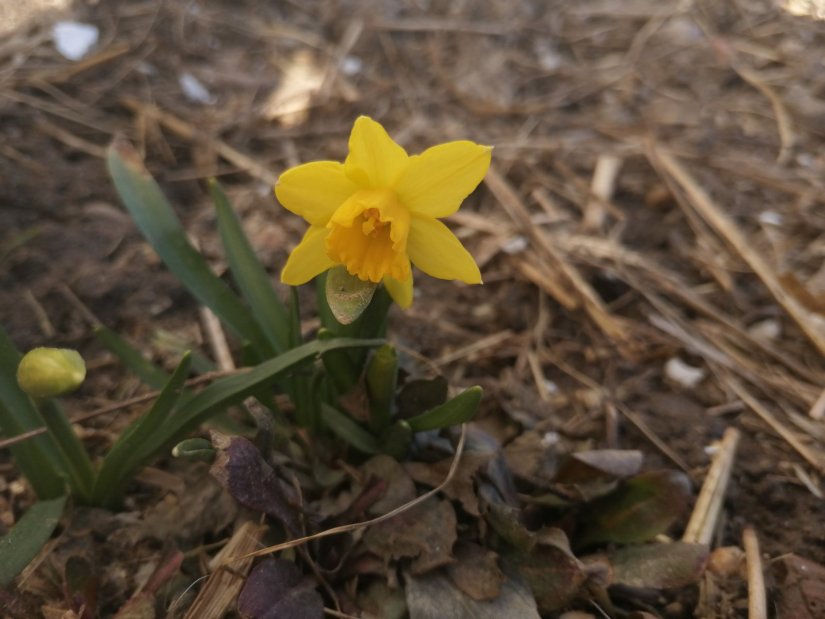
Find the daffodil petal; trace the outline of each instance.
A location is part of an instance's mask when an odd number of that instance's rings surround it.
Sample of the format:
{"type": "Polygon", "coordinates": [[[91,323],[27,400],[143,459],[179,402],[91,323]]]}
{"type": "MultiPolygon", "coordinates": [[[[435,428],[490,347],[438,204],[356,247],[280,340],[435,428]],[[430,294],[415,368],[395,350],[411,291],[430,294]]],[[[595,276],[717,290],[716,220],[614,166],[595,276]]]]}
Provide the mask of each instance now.
{"type": "Polygon", "coordinates": [[[400,281],[387,275],[383,279],[384,286],[396,304],[403,309],[407,309],[411,306],[413,299],[413,280],[412,273],[405,281],[400,281]]]}
{"type": "Polygon", "coordinates": [[[395,188],[400,201],[407,206],[412,213],[437,218],[445,217],[457,211],[463,201],[481,182],[490,165],[492,148],[467,141],[454,141],[429,148],[419,155],[410,157],[407,165],[396,183],[395,188]]]}
{"type": "Polygon", "coordinates": [[[304,284],[319,274],[329,269],[335,264],[327,255],[325,247],[325,239],[329,231],[326,227],[311,226],[305,234],[302,240],[291,253],[281,273],[281,282],[293,286],[304,284]]]}
{"type": "Polygon", "coordinates": [[[411,260],[420,270],[433,277],[450,280],[459,280],[469,284],[478,284],[482,282],[479,269],[473,258],[447,226],[436,219],[414,215],[411,220],[410,232],[407,242],[407,251],[411,260]]]}
{"type": "Polygon", "coordinates": [[[318,161],[297,166],[286,171],[280,176],[275,188],[275,193],[280,203],[288,210],[302,217],[311,224],[317,226],[324,226],[338,207],[359,188],[345,173],[343,164],[332,161],[318,161]]]}
{"type": "Polygon", "coordinates": [[[349,140],[349,154],[344,164],[347,176],[364,188],[390,188],[403,170],[409,158],[405,150],[391,139],[382,125],[368,117],[362,116],[355,121],[349,140]]]}

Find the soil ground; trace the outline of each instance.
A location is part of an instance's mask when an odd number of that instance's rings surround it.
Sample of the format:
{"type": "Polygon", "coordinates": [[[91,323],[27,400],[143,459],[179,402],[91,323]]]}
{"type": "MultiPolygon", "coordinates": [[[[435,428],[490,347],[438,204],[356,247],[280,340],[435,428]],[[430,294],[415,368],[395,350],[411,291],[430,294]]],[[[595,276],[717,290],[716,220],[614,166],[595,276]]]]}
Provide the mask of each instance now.
{"type": "MultiPolygon", "coordinates": [[[[472,2],[339,0],[298,2],[149,0],[138,2],[105,2],[31,3],[28,16],[5,11],[16,2],[0,4],[0,128],[0,320],[21,349],[47,344],[79,348],[90,362],[90,381],[67,404],[76,413],[125,397],[138,388],[92,340],[96,319],[119,332],[156,359],[170,364],[176,353],[165,334],[206,350],[195,303],[163,267],[119,205],[101,157],[114,134],[125,134],[140,149],[192,235],[218,271],[225,268],[203,179],[215,175],[226,186],[262,259],[274,276],[303,231],[303,223],[277,205],[270,186],[280,171],[301,161],[343,158],[351,121],[361,113],[377,118],[411,153],[457,137],[495,145],[493,173],[450,223],[481,265],[486,285],[474,288],[418,277],[416,302],[408,312],[392,310],[394,341],[432,360],[456,386],[480,383],[488,390],[481,424],[506,442],[526,431],[553,431],[584,446],[639,448],[646,453],[646,467],[683,466],[698,486],[707,471],[714,442],[731,426],[742,434],[716,545],[740,545],[744,525],[754,525],[767,558],[792,552],[825,564],[822,488],[825,291],[825,25],[816,2],[495,1],[472,2]],[[54,51],[50,24],[64,18],[98,25],[101,38],[90,57],[73,63],[54,51]],[[196,79],[207,92],[188,96],[181,80],[196,79]]],[[[90,440],[104,443],[125,421],[103,419],[85,429],[90,440]]],[[[16,505],[13,467],[3,454],[4,503],[16,505]]]]}

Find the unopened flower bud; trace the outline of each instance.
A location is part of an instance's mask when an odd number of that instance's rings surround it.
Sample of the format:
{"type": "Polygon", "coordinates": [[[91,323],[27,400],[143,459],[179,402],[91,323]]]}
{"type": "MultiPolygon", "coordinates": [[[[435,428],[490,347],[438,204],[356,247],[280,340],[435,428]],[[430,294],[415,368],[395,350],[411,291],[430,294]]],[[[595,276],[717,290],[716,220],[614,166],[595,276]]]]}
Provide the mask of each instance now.
{"type": "Polygon", "coordinates": [[[173,447],[172,454],[174,457],[192,460],[201,460],[209,462],[213,461],[217,452],[211,441],[203,438],[190,438],[182,441],[173,447]]]}
{"type": "Polygon", "coordinates": [[[22,359],[18,367],[17,376],[18,384],[22,390],[33,397],[42,398],[54,397],[72,392],[80,386],[85,378],[86,370],[84,360],[78,352],[70,349],[63,349],[39,347],[28,352],[22,359]]]}

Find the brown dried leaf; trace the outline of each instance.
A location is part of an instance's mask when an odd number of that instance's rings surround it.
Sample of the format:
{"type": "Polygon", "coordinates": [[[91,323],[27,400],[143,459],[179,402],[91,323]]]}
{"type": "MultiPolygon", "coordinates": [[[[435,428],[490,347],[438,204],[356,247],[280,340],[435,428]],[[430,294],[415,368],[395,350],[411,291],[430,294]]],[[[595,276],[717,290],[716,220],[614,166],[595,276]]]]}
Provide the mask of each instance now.
{"type": "Polygon", "coordinates": [[[465,594],[473,599],[478,601],[494,599],[500,594],[502,585],[506,579],[498,565],[498,555],[494,552],[476,544],[468,542],[458,542],[455,552],[456,563],[447,566],[447,573],[455,585],[465,594]]]}
{"type": "Polygon", "coordinates": [[[509,575],[503,584],[500,595],[494,599],[486,601],[476,601],[464,594],[442,573],[437,572],[421,576],[406,574],[406,597],[411,619],[442,619],[446,617],[453,619],[539,619],[536,603],[523,579],[517,575],[509,575]]]}
{"type": "Polygon", "coordinates": [[[535,532],[536,544],[529,553],[519,553],[509,557],[530,585],[539,608],[543,612],[551,612],[564,608],[576,597],[586,579],[586,575],[583,564],[572,554],[566,535],[561,530],[550,528],[535,532]]]}
{"type": "Polygon", "coordinates": [[[631,477],[640,471],[643,461],[643,454],[637,450],[602,449],[573,453],[565,460],[556,476],[555,481],[568,484],[580,484],[600,480],[606,477],[617,479],[631,477]]]}
{"type": "Polygon", "coordinates": [[[624,585],[629,587],[659,589],[671,589],[687,586],[698,581],[704,571],[709,555],[708,546],[683,542],[664,544],[635,545],[619,549],[609,555],[609,559],[612,566],[612,584],[624,585]]]}
{"type": "Polygon", "coordinates": [[[825,616],[825,566],[792,554],[788,554],[776,560],[771,567],[776,578],[779,594],[777,600],[777,619],[818,619],[825,616]]]}
{"type": "Polygon", "coordinates": [[[369,528],[363,537],[363,543],[369,551],[380,556],[387,562],[403,558],[415,558],[410,571],[415,574],[422,574],[453,561],[451,551],[457,536],[455,512],[450,502],[434,497],[394,517],[369,528]]]}

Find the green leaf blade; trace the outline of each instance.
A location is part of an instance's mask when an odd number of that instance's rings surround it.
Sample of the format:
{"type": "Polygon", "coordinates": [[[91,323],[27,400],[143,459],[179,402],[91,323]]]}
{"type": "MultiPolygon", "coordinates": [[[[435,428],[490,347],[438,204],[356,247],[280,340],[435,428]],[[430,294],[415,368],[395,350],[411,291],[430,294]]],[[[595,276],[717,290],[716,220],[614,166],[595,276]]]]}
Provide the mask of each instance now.
{"type": "Polygon", "coordinates": [[[212,179],[209,184],[211,195],[216,208],[219,231],[233,278],[267,339],[275,352],[281,352],[289,348],[290,340],[289,332],[290,326],[289,312],[272,287],[269,277],[257,257],[226,195],[218,183],[212,179]]]}
{"type": "Polygon", "coordinates": [[[66,502],[66,495],[52,499],[39,501],[29,508],[7,535],[0,539],[0,586],[5,587],[11,584],[16,577],[34,558],[51,536],[58,523],[66,502]]]}
{"type": "Polygon", "coordinates": [[[324,423],[331,431],[352,446],[364,453],[372,455],[380,453],[380,448],[375,438],[365,429],[358,424],[351,418],[330,405],[323,403],[321,407],[321,416],[324,423]]]}
{"type": "Polygon", "coordinates": [[[411,428],[415,432],[449,427],[470,421],[475,416],[483,394],[483,390],[479,385],[469,388],[443,404],[426,412],[407,420],[411,428]]]}
{"type": "Polygon", "coordinates": [[[92,500],[94,504],[112,506],[117,503],[122,492],[123,483],[143,462],[151,453],[147,454],[145,445],[154,433],[158,432],[175,405],[184,393],[184,385],[190,368],[191,356],[186,353],[148,413],[138,419],[121,435],[105,457],[94,485],[92,500]]]}
{"type": "MultiPolygon", "coordinates": [[[[119,195],[144,236],[150,243],[172,273],[176,275],[193,295],[202,303],[208,307],[239,336],[257,345],[265,341],[251,314],[230,288],[213,273],[203,257],[190,243],[180,222],[160,188],[144,166],[137,152],[125,140],[115,140],[107,151],[107,165],[119,195]]],[[[267,351],[258,351],[265,355],[267,351]]]]}

